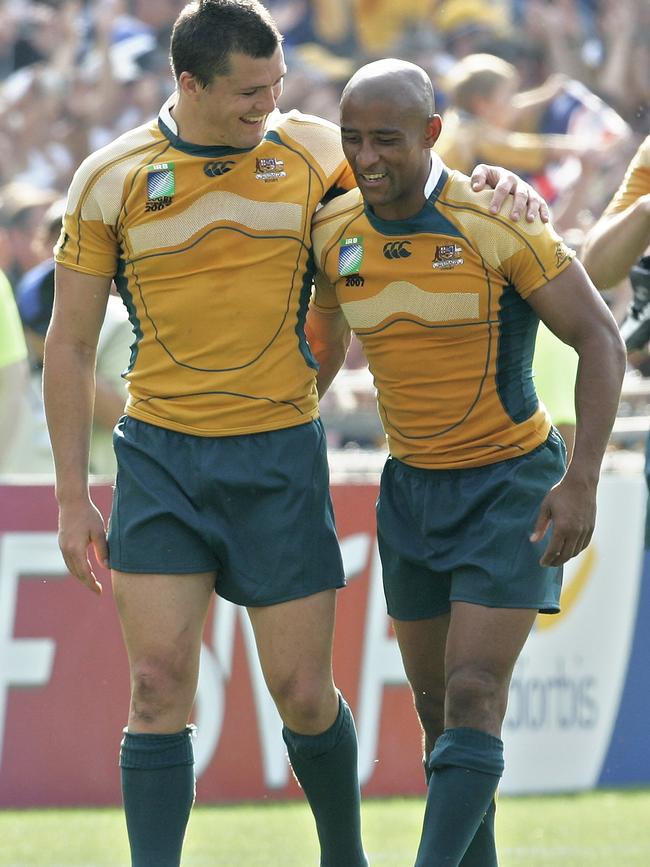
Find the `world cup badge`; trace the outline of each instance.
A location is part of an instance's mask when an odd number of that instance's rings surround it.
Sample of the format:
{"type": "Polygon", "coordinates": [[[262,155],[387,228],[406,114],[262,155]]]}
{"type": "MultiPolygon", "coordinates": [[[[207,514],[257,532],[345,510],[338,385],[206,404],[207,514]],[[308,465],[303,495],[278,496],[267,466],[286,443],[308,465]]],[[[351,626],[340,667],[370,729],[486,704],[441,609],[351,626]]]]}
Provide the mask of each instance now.
{"type": "Polygon", "coordinates": [[[363,239],[360,235],[355,237],[345,238],[340,241],[339,248],[338,270],[339,276],[345,276],[358,274],[363,260],[364,250],[363,239]]]}

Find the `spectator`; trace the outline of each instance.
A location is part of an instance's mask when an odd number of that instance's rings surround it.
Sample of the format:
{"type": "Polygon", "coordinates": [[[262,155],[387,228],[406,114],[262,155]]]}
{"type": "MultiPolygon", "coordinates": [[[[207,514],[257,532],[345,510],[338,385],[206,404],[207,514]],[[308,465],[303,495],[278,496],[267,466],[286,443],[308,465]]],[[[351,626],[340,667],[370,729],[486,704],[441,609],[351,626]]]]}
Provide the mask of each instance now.
{"type": "Polygon", "coordinates": [[[650,98],[650,4],[645,0],[627,0],[623,3],[612,0],[559,0],[550,4],[544,0],[525,0],[519,4],[521,23],[527,36],[542,49],[547,69],[563,73],[582,82],[614,106],[627,122],[640,131],[647,127],[650,98]]]}
{"type": "Polygon", "coordinates": [[[17,428],[22,410],[22,402],[27,382],[27,349],[19,317],[11,287],[5,275],[0,272],[0,474],[4,457],[10,448],[17,433],[17,428]]]}
{"type": "Polygon", "coordinates": [[[0,189],[0,266],[6,274],[12,286],[16,286],[24,273],[39,262],[39,256],[34,247],[34,240],[36,233],[44,218],[46,210],[59,197],[54,189],[42,189],[31,184],[16,182],[11,182],[0,189]]]}
{"type": "MultiPolygon", "coordinates": [[[[42,398],[42,368],[45,336],[51,318],[54,296],[54,262],[51,252],[61,230],[64,200],[57,200],[49,209],[34,243],[36,254],[43,256],[46,250],[48,257],[25,274],[15,291],[29,351],[31,374],[23,393],[21,422],[12,447],[7,450],[0,464],[0,471],[7,473],[53,474],[54,469],[42,398]]],[[[124,304],[118,297],[111,295],[98,343],[96,367],[96,395],[90,449],[90,473],[115,478],[115,460],[112,445],[112,429],[123,412],[126,399],[125,383],[121,375],[128,365],[133,335],[124,304]]]]}
{"type": "Polygon", "coordinates": [[[561,95],[570,89],[572,83],[560,76],[552,76],[542,86],[530,91],[519,91],[519,75],[514,65],[491,54],[473,54],[465,57],[452,67],[444,79],[449,105],[444,115],[444,126],[437,150],[448,166],[465,172],[478,161],[492,162],[497,158],[514,171],[525,172],[538,177],[531,178],[555,210],[555,222],[563,229],[572,227],[560,218],[565,212],[573,218],[576,210],[572,195],[579,193],[579,203],[583,202],[586,186],[577,184],[582,172],[591,177],[594,170],[605,164],[611,152],[628,140],[629,130],[623,122],[612,126],[611,136],[595,143],[592,135],[569,135],[564,131],[553,134],[537,133],[546,110],[561,95]],[[574,167],[570,177],[564,176],[563,183],[553,183],[547,173],[550,165],[573,160],[574,167]]]}

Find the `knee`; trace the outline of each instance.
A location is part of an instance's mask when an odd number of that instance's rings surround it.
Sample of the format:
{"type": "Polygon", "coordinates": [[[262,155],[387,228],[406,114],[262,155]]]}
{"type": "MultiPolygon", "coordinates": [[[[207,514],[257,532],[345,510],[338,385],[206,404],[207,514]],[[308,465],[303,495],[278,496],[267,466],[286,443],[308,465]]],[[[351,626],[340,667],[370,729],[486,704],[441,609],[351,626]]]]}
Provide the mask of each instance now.
{"type": "Polygon", "coordinates": [[[494,672],[479,666],[463,666],[452,671],[448,676],[446,695],[446,726],[453,727],[466,725],[484,730],[499,729],[505,715],[507,700],[507,683],[494,672]]]}
{"type": "Polygon", "coordinates": [[[268,685],[272,696],[285,725],[294,731],[306,734],[318,734],[333,722],[329,718],[334,696],[336,696],[336,705],[338,709],[338,699],[332,682],[324,683],[321,678],[305,675],[294,675],[276,679],[268,685]]]}
{"type": "Polygon", "coordinates": [[[149,724],[159,721],[185,700],[185,692],[192,692],[189,661],[181,655],[173,654],[151,654],[133,663],[131,668],[132,716],[142,722],[149,724]]]}

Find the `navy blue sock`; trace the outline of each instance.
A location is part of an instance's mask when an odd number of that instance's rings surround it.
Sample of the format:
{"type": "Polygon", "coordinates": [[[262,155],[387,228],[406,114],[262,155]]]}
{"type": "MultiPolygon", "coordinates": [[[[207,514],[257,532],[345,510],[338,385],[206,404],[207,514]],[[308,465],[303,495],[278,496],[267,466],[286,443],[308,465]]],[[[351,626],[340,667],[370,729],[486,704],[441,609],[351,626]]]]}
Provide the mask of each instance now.
{"type": "Polygon", "coordinates": [[[429,767],[432,772],[427,800],[422,834],[415,867],[459,867],[493,800],[503,769],[503,744],[500,739],[476,729],[461,727],[446,730],[437,740],[429,760],[429,767]]]}
{"type": "Polygon", "coordinates": [[[498,867],[498,862],[495,837],[495,822],[496,802],[493,798],[470,844],[460,862],[460,867],[498,867]]]}
{"type": "Polygon", "coordinates": [[[314,736],[295,733],[284,726],[283,736],[294,773],[305,793],[315,818],[321,851],[320,867],[368,867],[361,840],[360,815],[360,795],[357,766],[357,740],[353,717],[345,700],[340,695],[338,716],[332,726],[323,733],[314,736]]]}
{"type": "Polygon", "coordinates": [[[120,757],[122,792],[133,867],[179,867],[185,830],[195,795],[194,760],[191,739],[193,727],[188,726],[185,730],[174,734],[125,733],[121,746],[120,757]]]}
{"type": "MultiPolygon", "coordinates": [[[[460,862],[459,867],[498,867],[498,860],[496,851],[495,830],[496,801],[493,799],[475,833],[474,837],[460,862]]],[[[428,760],[423,760],[425,779],[428,787],[433,772],[429,767],[428,760]]]]}

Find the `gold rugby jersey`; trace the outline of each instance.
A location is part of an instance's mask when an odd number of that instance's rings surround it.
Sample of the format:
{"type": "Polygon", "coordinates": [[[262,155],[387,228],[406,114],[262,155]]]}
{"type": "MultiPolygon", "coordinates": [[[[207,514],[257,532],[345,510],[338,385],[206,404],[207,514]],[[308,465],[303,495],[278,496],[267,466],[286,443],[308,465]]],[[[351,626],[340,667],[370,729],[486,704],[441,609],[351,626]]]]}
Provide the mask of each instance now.
{"type": "Polygon", "coordinates": [[[264,139],[255,149],[198,146],[181,141],[169,109],[171,98],[156,120],[129,132],[83,161],[70,186],[62,233],[54,254],[59,264],[88,274],[113,277],[128,310],[136,338],[128,372],[128,414],[144,421],[191,434],[210,436],[242,434],[293,426],[317,417],[316,364],[306,341],[303,327],[312,284],[311,219],[320,202],[354,186],[354,180],[342,152],[338,128],[329,122],[293,111],[271,115],[264,139]]]}
{"type": "Polygon", "coordinates": [[[617,213],[625,210],[641,197],[650,193],[650,135],[645,138],[639,147],[627,170],[618,190],[605,210],[605,214],[617,213]]]}
{"type": "Polygon", "coordinates": [[[538,318],[525,299],[567,267],[573,256],[553,230],[538,220],[533,223],[514,223],[504,214],[492,215],[488,208],[493,192],[473,193],[468,176],[446,170],[434,154],[432,172],[424,192],[428,198],[420,213],[405,221],[384,221],[365,208],[360,192],[356,189],[333,201],[315,215],[312,237],[317,268],[315,305],[325,311],[340,308],[363,345],[378,393],[379,410],[392,455],[413,466],[439,469],[478,466],[522,455],[545,441],[551,424],[547,413],[536,397],[531,372],[538,318]]]}

